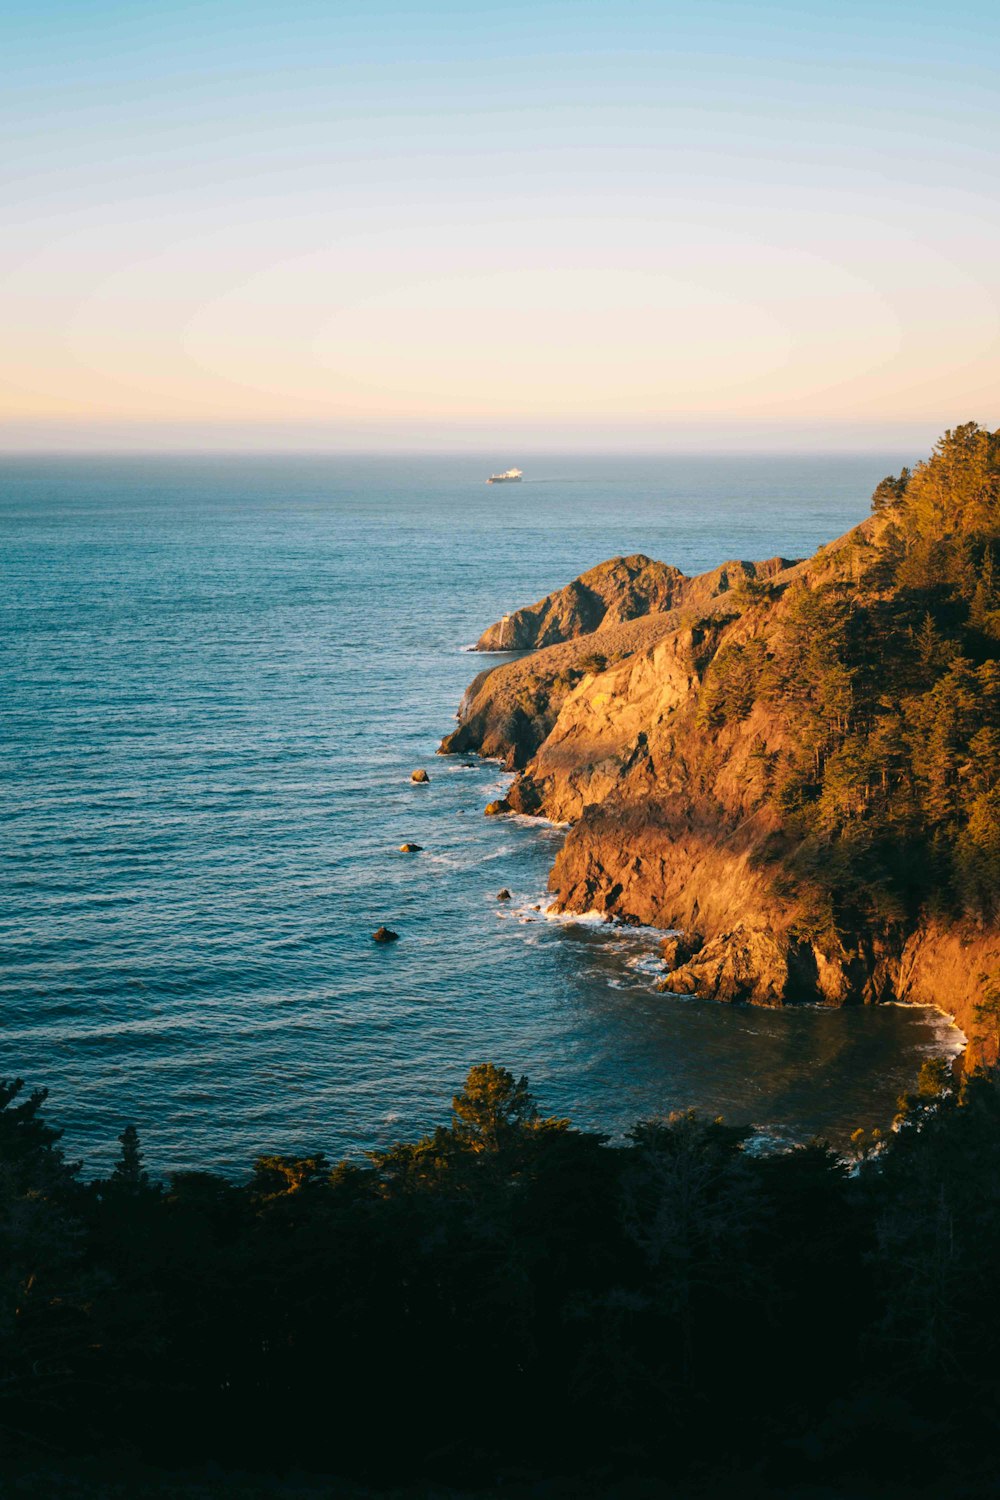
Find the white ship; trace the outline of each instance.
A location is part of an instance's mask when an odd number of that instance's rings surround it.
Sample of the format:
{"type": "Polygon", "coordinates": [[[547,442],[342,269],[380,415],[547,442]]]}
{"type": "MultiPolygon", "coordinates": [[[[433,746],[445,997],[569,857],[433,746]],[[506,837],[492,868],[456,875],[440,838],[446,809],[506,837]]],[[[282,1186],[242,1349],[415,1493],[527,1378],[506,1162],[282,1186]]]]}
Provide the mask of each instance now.
{"type": "Polygon", "coordinates": [[[489,476],[487,483],[492,484],[496,483],[521,482],[523,471],[515,467],[501,473],[489,476]]]}

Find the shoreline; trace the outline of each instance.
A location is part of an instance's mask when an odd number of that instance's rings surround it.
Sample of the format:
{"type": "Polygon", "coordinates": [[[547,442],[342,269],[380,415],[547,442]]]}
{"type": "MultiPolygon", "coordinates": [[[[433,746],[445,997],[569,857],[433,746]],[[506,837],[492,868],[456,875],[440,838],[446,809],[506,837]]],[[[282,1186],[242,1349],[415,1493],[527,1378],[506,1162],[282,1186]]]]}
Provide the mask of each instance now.
{"type": "MultiPolygon", "coordinates": [[[[614,931],[655,934],[657,940],[684,934],[684,928],[665,928],[649,923],[628,921],[595,907],[583,911],[564,906],[558,913],[551,910],[557,898],[551,897],[549,904],[541,913],[545,920],[554,922],[565,916],[568,924],[573,922],[614,931]]],[[[964,1030],[955,1012],[932,1000],[908,1000],[897,998],[873,1000],[873,1006],[931,1010],[941,1016],[961,1037],[961,1046],[956,1049],[955,1056],[963,1055],[973,1041],[964,1030]]],[[[513,810],[495,817],[494,821],[501,824],[508,822],[520,827],[545,828],[569,834],[575,824],[568,820],[560,821],[539,813],[526,813],[513,810]]],[[[783,1008],[793,1009],[806,1007],[824,1010],[850,1008],[847,1006],[831,1006],[812,999],[788,1001],[783,1008]]],[[[518,780],[518,773],[504,771],[496,786],[506,791],[518,780]]],[[[483,756],[474,751],[467,752],[483,763],[504,767],[500,756],[483,756]]],[[[459,752],[439,750],[434,753],[444,759],[459,759],[459,752]]],[[[696,992],[677,992],[678,998],[716,998],[699,996],[696,992]]],[[[750,1001],[715,1000],[721,1004],[754,1004],[750,1001]]]]}
{"type": "MultiPolygon", "coordinates": [[[[787,1002],[779,1007],[762,1007],[749,1001],[726,1001],[693,993],[657,992],[657,979],[668,970],[658,945],[665,939],[678,935],[678,930],[628,922],[600,910],[579,911],[568,908],[553,910],[557,900],[546,890],[536,905],[530,898],[502,914],[506,920],[514,919],[523,926],[542,924],[563,928],[581,927],[597,938],[608,937],[607,958],[637,980],[633,987],[646,1000],[691,1002],[731,1011],[806,1013],[821,1015],[842,1011],[897,1009],[906,1012],[925,1012],[933,1034],[924,1054],[945,1060],[953,1070],[964,1071],[970,1040],[953,1014],[937,1003],[921,1000],[881,1000],[868,1005],[850,1004],[834,1006],[809,998],[787,1002]],[[613,953],[614,940],[633,940],[637,948],[648,948],[647,968],[613,953]]],[[[753,1140],[760,1151],[792,1150],[803,1141],[796,1138],[797,1127],[791,1122],[775,1127],[753,1120],[748,1113],[745,1122],[753,1129],[753,1140]]],[[[512,822],[527,829],[566,831],[573,825],[530,814],[510,813],[491,820],[499,823],[512,822]]],[[[915,1087],[922,1061],[915,1056],[908,1087],[915,1087]]],[[[610,989],[632,990],[633,984],[607,982],[610,989]]],[[[891,1129],[891,1111],[882,1129],[891,1129]]],[[[845,1155],[840,1158],[849,1163],[853,1159],[845,1155]]],[[[844,1148],[835,1146],[839,1156],[844,1148]]]]}
{"type": "MultiPolygon", "coordinates": [[[[488,666],[469,686],[440,753],[481,754],[515,774],[505,800],[512,814],[539,818],[566,832],[547,883],[562,911],[600,914],[685,935],[687,940],[665,949],[664,989],[729,1002],[930,1005],[963,1035],[967,1068],[994,1060],[996,1045],[976,1019],[982,986],[1000,975],[999,876],[993,859],[995,764],[972,745],[977,724],[995,727],[994,661],[975,612],[992,576],[950,575],[948,600],[927,627],[941,647],[925,660],[915,643],[913,580],[908,548],[922,537],[928,496],[949,485],[962,455],[994,440],[973,424],[945,437],[916,472],[912,510],[906,498],[908,477],[881,483],[869,517],[798,563],[777,555],[762,562],[731,561],[692,577],[641,552],[612,558],[486,628],[477,645],[488,652],[503,630],[526,654],[488,666]],[[955,744],[948,716],[955,700],[970,703],[955,744]],[[924,750],[920,725],[934,725],[934,765],[924,750]]],[[[942,567],[958,543],[942,541],[942,567]]]]}

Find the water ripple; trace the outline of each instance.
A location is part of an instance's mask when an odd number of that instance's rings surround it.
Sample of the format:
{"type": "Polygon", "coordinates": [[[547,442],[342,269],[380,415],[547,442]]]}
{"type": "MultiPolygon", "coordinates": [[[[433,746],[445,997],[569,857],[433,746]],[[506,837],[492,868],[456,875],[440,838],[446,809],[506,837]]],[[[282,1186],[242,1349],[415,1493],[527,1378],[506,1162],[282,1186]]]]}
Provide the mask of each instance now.
{"type": "MultiPolygon", "coordinates": [[[[902,458],[586,462],[591,485],[548,484],[545,504],[485,493],[480,465],[463,460],[4,460],[0,465],[0,525],[6,561],[0,598],[0,784],[5,788],[0,866],[0,1069],[49,1086],[72,1152],[106,1163],[123,1124],[135,1120],[156,1169],[214,1165],[241,1171],[258,1149],[354,1152],[437,1122],[470,1063],[490,1057],[530,1076],[545,1108],[612,1132],[641,1116],[689,1105],[757,1121],[792,1140],[885,1120],[925,1054],[949,1045],[942,1020],[924,1011],[747,1012],[655,995],[656,957],[648,935],[543,919],[545,875],[561,833],[518,818],[492,824],[481,809],[508,782],[495,764],[465,765],[433,756],[475,665],[456,647],[498,616],[616,552],[646,551],[695,572],[732,556],[801,555],[861,517],[873,482],[902,458]],[[389,950],[371,944],[370,931],[385,921],[402,935],[389,950]],[[430,769],[429,787],[409,783],[415,765],[430,769]],[[404,840],[425,846],[420,856],[399,855],[404,840]],[[500,885],[515,892],[510,908],[497,906],[500,885]]],[[[574,473],[580,465],[563,457],[551,472],[574,473]]]]}

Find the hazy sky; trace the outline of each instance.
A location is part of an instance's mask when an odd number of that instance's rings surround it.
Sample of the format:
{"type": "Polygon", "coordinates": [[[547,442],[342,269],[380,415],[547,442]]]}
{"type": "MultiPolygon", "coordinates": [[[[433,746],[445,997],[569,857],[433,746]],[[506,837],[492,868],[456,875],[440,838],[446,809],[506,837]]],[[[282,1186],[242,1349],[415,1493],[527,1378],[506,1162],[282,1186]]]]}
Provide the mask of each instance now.
{"type": "Polygon", "coordinates": [[[514,461],[537,447],[870,446],[928,442],[942,427],[970,418],[1000,426],[999,5],[840,0],[806,3],[537,0],[525,3],[257,0],[2,1],[4,165],[0,254],[0,447],[487,447],[514,461]]]}

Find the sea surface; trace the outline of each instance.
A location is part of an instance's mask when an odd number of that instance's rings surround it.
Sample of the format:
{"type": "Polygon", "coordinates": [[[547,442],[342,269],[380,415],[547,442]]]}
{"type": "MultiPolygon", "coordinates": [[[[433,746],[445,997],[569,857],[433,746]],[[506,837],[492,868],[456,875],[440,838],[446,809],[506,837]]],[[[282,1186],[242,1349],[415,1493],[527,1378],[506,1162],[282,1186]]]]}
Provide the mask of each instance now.
{"type": "Polygon", "coordinates": [[[914,456],[532,457],[521,486],[486,487],[484,475],[518,455],[400,458],[270,457],[0,459],[0,1073],[50,1088],[49,1110],[90,1172],[111,1160],[123,1125],[135,1122],[154,1170],[209,1166],[242,1173],[261,1150],[353,1154],[441,1123],[469,1065],[488,1059],[527,1074],[542,1109],[617,1136],[637,1119],[688,1106],[756,1124],[767,1138],[792,1142],[885,1122],[926,1056],[955,1049],[957,1034],[932,1010],[766,1011],[656,995],[655,935],[545,918],[545,878],[562,834],[524,820],[485,820],[482,807],[507,783],[496,765],[434,756],[468,682],[486,661],[463,650],[492,621],[614,554],[642,551],[696,573],[730,558],[801,557],[863,518],[876,480],[914,456]],[[382,922],[401,934],[391,947],[370,940],[382,922]],[[431,782],[413,786],[409,772],[423,766],[431,782]],[[417,857],[397,851],[405,840],[425,846],[417,857]]]}

